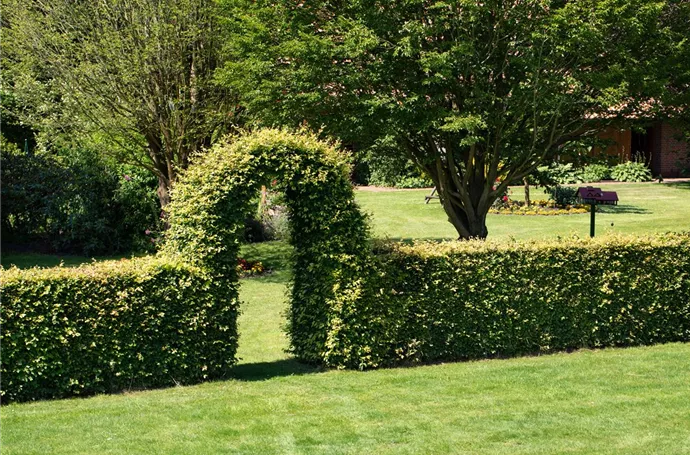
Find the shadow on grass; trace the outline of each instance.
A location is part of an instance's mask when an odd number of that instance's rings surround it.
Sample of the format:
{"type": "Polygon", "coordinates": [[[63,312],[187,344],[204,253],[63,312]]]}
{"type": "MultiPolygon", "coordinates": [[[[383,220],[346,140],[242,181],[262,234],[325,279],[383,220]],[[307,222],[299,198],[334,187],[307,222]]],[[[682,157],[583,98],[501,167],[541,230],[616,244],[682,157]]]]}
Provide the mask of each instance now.
{"type": "Polygon", "coordinates": [[[597,211],[601,213],[612,214],[648,214],[652,212],[646,209],[630,205],[620,204],[622,205],[599,205],[597,211]]]}
{"type": "Polygon", "coordinates": [[[664,185],[671,188],[679,189],[690,190],[690,182],[673,182],[671,183],[665,183],[664,185]]]}
{"type": "Polygon", "coordinates": [[[440,237],[433,238],[431,237],[427,238],[419,237],[421,238],[395,237],[387,237],[385,238],[375,239],[384,243],[401,243],[411,245],[417,242],[441,243],[446,242],[459,240],[457,238],[449,237],[444,238],[440,237]]]}
{"type": "Polygon", "coordinates": [[[240,364],[233,367],[231,378],[242,381],[261,381],[277,377],[312,374],[324,372],[323,368],[303,363],[293,359],[284,359],[271,362],[261,362],[245,364],[240,364]]]}

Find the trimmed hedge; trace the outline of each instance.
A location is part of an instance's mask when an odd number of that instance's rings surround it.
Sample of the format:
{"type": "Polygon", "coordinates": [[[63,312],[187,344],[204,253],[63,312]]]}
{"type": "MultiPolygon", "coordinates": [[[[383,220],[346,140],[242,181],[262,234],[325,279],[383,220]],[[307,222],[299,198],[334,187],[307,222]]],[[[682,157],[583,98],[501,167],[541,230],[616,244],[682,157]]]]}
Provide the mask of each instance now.
{"type": "Polygon", "coordinates": [[[310,133],[294,134],[287,131],[266,129],[235,138],[229,142],[217,144],[189,169],[173,190],[171,203],[168,207],[170,225],[163,252],[203,267],[220,280],[230,283],[237,283],[236,263],[244,229],[243,221],[252,208],[250,204],[262,184],[268,185],[275,180],[278,189],[284,191],[290,220],[290,242],[294,247],[292,262],[293,277],[288,318],[288,333],[291,343],[291,352],[303,361],[321,364],[326,349],[329,322],[329,309],[347,302],[348,306],[359,297],[355,292],[371,256],[366,219],[355,202],[353,187],[349,180],[350,170],[348,157],[310,133]]]}
{"type": "Polygon", "coordinates": [[[388,244],[379,247],[368,278],[360,290],[360,298],[354,305],[333,307],[331,321],[338,321],[329,328],[329,349],[323,359],[332,367],[365,368],[411,363],[513,356],[585,348],[642,345],[665,342],[690,341],[690,233],[645,238],[605,237],[595,239],[500,245],[484,242],[419,243],[414,245],[388,244]]]}
{"type": "Polygon", "coordinates": [[[356,288],[371,255],[366,220],[354,200],[348,157],[310,133],[294,134],[284,130],[263,130],[222,141],[196,160],[175,185],[167,211],[169,226],[159,258],[120,263],[106,263],[76,269],[16,270],[3,271],[2,346],[3,398],[10,401],[92,394],[139,387],[155,387],[222,377],[235,361],[237,342],[238,279],[237,256],[244,231],[244,221],[259,187],[276,181],[283,191],[290,214],[291,242],[294,246],[294,273],[288,329],[293,353],[301,359],[316,363],[321,362],[327,346],[328,309],[359,298],[349,290],[356,288]]]}
{"type": "Polygon", "coordinates": [[[54,398],[197,382],[225,376],[234,363],[237,344],[236,322],[238,305],[236,299],[227,300],[228,284],[220,285],[201,269],[165,258],[143,258],[132,260],[102,262],[77,268],[7,269],[2,271],[2,308],[0,312],[2,357],[2,402],[54,398]]]}

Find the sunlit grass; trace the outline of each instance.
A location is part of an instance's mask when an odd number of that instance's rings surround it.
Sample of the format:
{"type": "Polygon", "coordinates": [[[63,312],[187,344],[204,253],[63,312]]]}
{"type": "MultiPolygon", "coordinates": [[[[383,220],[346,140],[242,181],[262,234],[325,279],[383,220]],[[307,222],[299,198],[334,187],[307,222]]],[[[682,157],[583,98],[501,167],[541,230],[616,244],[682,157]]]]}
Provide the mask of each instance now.
{"type": "MultiPolygon", "coordinates": [[[[286,353],[287,341],[283,328],[289,272],[287,266],[290,247],[282,241],[244,246],[243,255],[250,259],[260,259],[273,272],[265,276],[242,280],[239,363],[228,380],[197,385],[90,398],[7,405],[1,411],[3,454],[129,454],[133,453],[208,454],[234,453],[381,454],[452,453],[495,454],[690,454],[690,344],[671,344],[652,347],[579,352],[538,357],[445,364],[364,372],[325,371],[296,362],[286,353]]],[[[640,233],[690,229],[690,186],[615,185],[623,204],[637,209],[597,215],[602,225],[612,219],[618,232],[640,233]]],[[[451,238],[456,237],[437,202],[424,205],[425,191],[367,193],[356,193],[362,207],[372,213],[373,234],[398,238],[451,238]]],[[[588,233],[588,216],[560,217],[489,217],[490,235],[497,238],[526,238],[588,233]]],[[[4,255],[2,264],[21,261],[22,266],[54,264],[55,258],[4,255]]],[[[90,259],[72,259],[70,265],[90,259]]]]}

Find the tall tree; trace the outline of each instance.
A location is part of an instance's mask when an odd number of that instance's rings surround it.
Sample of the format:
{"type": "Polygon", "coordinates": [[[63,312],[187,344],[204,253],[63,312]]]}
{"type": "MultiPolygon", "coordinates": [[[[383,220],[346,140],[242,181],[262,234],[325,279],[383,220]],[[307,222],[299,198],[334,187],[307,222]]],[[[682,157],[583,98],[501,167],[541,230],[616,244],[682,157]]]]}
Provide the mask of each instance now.
{"type": "Polygon", "coordinates": [[[3,6],[4,19],[3,55],[6,74],[4,90],[12,92],[21,108],[17,114],[38,129],[52,131],[56,128],[77,134],[96,135],[124,158],[153,172],[159,179],[158,195],[163,206],[169,202],[169,190],[180,170],[186,167],[190,157],[236,124],[238,111],[236,99],[229,90],[213,83],[214,70],[220,65],[221,39],[214,0],[8,0],[3,6]]]}
{"type": "MultiPolygon", "coordinates": [[[[663,74],[670,74],[670,82],[667,90],[663,94],[661,106],[662,114],[678,125],[685,136],[686,140],[690,142],[690,63],[690,34],[689,30],[690,18],[690,2],[682,0],[674,0],[669,2],[669,6],[662,17],[664,24],[668,26],[669,32],[675,45],[669,57],[663,60],[658,68],[663,74]]],[[[688,166],[690,166],[690,154],[686,157],[688,166]]]]}
{"type": "MultiPolygon", "coordinates": [[[[445,212],[461,238],[483,238],[487,236],[486,218],[489,208],[510,182],[517,182],[569,143],[592,137],[610,125],[627,125],[640,115],[647,101],[662,94],[669,78],[659,73],[657,63],[668,55],[673,45],[661,18],[669,2],[654,0],[484,0],[405,0],[293,2],[274,1],[245,2],[228,26],[245,39],[233,42],[232,50],[244,63],[227,63],[221,75],[226,84],[244,91],[249,109],[272,123],[303,122],[348,141],[394,138],[399,148],[435,181],[445,212]]],[[[236,0],[226,0],[225,6],[242,4],[236,0]]]]}

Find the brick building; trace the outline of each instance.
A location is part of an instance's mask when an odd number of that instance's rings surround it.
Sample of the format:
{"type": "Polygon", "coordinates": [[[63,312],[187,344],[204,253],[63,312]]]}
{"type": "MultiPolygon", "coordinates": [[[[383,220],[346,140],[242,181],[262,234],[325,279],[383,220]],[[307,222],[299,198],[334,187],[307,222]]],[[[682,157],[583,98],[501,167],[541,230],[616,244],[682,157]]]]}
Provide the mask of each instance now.
{"type": "MultiPolygon", "coordinates": [[[[634,131],[611,128],[600,135],[602,139],[613,140],[614,144],[610,146],[603,152],[607,155],[618,157],[623,162],[634,158],[643,159],[651,169],[654,176],[671,177],[678,177],[685,176],[690,170],[690,143],[681,139],[679,131],[669,124],[664,122],[660,122],[651,126],[641,133],[634,131]]],[[[599,149],[595,154],[601,154],[599,149]]]]}

